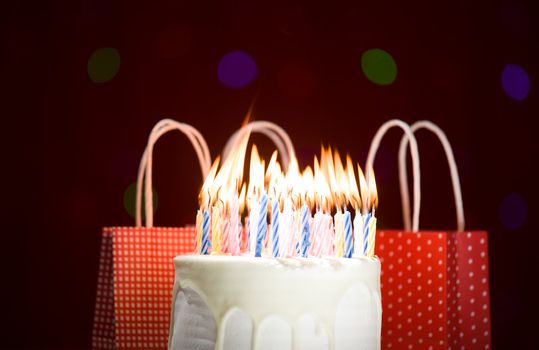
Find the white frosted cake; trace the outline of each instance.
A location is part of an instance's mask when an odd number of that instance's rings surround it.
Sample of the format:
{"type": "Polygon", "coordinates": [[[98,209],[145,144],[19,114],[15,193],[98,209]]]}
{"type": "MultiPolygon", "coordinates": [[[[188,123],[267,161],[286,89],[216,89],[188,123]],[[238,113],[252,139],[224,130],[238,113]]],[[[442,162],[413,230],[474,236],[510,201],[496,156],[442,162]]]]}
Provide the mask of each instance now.
{"type": "Polygon", "coordinates": [[[380,349],[381,322],[380,261],[376,258],[275,258],[236,256],[194,255],[175,257],[175,273],[169,346],[169,350],[270,350],[311,350],[380,349]]]}
{"type": "Polygon", "coordinates": [[[315,156],[313,166],[300,170],[297,160],[292,154],[285,173],[277,160],[277,152],[273,153],[267,167],[254,145],[251,154],[248,182],[243,181],[245,153],[249,136],[249,128],[222,163],[217,159],[207,175],[199,195],[199,209],[196,216],[196,244],[194,255],[176,257],[169,346],[169,350],[380,350],[381,324],[380,262],[374,255],[376,224],[377,191],[373,171],[369,167],[366,179],[358,164],[356,178],[355,167],[349,156],[344,163],[337,151],[322,147],[320,162],[315,156]]]}

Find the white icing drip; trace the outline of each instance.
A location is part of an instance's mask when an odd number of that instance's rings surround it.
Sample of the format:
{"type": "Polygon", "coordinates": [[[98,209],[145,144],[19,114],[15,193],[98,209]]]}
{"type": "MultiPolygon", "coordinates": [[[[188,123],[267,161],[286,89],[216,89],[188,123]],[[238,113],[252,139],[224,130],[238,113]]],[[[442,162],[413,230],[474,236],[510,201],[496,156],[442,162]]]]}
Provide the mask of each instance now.
{"type": "Polygon", "coordinates": [[[296,330],[295,334],[297,339],[297,350],[325,350],[329,349],[329,343],[327,335],[322,328],[317,329],[316,326],[315,320],[310,314],[302,315],[297,323],[296,330]]]}
{"type": "Polygon", "coordinates": [[[337,307],[335,325],[335,350],[351,350],[358,349],[358,344],[361,344],[361,349],[376,349],[378,344],[380,344],[380,336],[377,330],[379,317],[376,309],[370,306],[378,304],[374,301],[380,297],[370,291],[364,284],[356,284],[348,289],[345,294],[341,299],[337,307]]]}
{"type": "Polygon", "coordinates": [[[250,350],[252,343],[253,324],[250,316],[240,309],[233,308],[225,315],[222,322],[224,331],[220,332],[219,342],[223,344],[222,349],[225,350],[250,350]]]}
{"type": "Polygon", "coordinates": [[[264,319],[260,324],[255,341],[256,346],[255,349],[260,350],[292,350],[292,329],[289,323],[280,317],[272,315],[264,319]]]}
{"type": "MultiPolygon", "coordinates": [[[[176,280],[173,294],[175,298],[181,289],[192,288],[204,300],[217,323],[216,349],[240,349],[234,341],[228,342],[228,334],[234,329],[242,334],[238,341],[245,345],[251,332],[253,349],[291,349],[298,350],[331,349],[340,350],[339,344],[348,344],[348,337],[342,332],[350,332],[364,344],[373,344],[366,349],[379,349],[381,325],[380,278],[380,264],[377,259],[361,258],[346,259],[342,258],[293,258],[281,259],[226,256],[198,256],[183,256],[175,258],[176,280]],[[275,338],[275,332],[286,333],[284,323],[290,330],[289,346],[285,345],[286,336],[280,337],[278,347],[275,342],[263,339],[275,338]]],[[[175,350],[184,348],[170,347],[175,350]]]]}
{"type": "Polygon", "coordinates": [[[171,338],[172,349],[193,350],[210,350],[214,349],[216,338],[216,325],[211,313],[207,306],[197,293],[189,288],[184,288],[179,291],[173,304],[174,306],[173,324],[171,338]]]}

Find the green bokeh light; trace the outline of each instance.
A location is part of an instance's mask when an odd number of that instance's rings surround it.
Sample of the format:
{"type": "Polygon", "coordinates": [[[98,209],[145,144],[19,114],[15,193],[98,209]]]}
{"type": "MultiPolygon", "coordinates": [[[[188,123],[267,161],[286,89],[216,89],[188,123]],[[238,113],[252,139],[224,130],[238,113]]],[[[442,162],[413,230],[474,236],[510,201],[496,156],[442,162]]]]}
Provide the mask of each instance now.
{"type": "Polygon", "coordinates": [[[392,56],[387,52],[381,49],[371,49],[364,52],[361,58],[361,63],[362,69],[366,77],[372,82],[379,85],[390,85],[395,81],[397,74],[397,66],[392,56]]]}
{"type": "Polygon", "coordinates": [[[89,78],[96,83],[102,83],[111,80],[118,73],[120,66],[120,56],[118,50],[111,48],[99,48],[90,55],[87,67],[89,78]]]}
{"type": "MultiPolygon", "coordinates": [[[[136,218],[136,188],[137,182],[132,182],[127,188],[124,193],[123,200],[124,207],[126,211],[132,218],[136,218]]],[[[157,193],[154,188],[153,193],[153,209],[154,213],[158,210],[158,197],[157,193]]],[[[145,219],[145,205],[144,194],[143,192],[142,201],[142,211],[141,215],[143,220],[145,219]]],[[[143,191],[144,193],[144,186],[143,191]]]]}

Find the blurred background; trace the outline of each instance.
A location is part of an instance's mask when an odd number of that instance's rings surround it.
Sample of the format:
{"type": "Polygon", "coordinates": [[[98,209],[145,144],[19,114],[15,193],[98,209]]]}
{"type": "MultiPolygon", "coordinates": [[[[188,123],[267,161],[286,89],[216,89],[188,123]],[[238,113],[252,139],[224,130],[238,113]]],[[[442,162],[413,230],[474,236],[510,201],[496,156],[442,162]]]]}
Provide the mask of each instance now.
{"type": "MultiPolygon", "coordinates": [[[[307,165],[323,144],[331,144],[363,165],[373,134],[384,121],[397,117],[409,122],[428,118],[443,127],[452,143],[461,175],[467,228],[489,230],[493,345],[498,349],[536,344],[537,306],[536,278],[539,274],[538,226],[532,215],[538,210],[535,166],[538,148],[536,95],[537,59],[536,15],[531,10],[532,1],[383,2],[357,1],[350,4],[304,1],[263,2],[158,0],[154,1],[62,0],[54,1],[15,1],[3,6],[1,63],[2,89],[2,140],[4,152],[4,220],[2,245],[5,333],[2,347],[82,349],[90,348],[101,232],[103,226],[133,225],[134,188],[139,160],[152,126],[164,116],[191,124],[203,133],[215,157],[254,103],[254,119],[272,121],[286,128],[296,145],[300,164],[307,165]]],[[[158,200],[155,223],[160,226],[193,225],[201,179],[198,163],[187,138],[171,132],[156,145],[154,164],[155,189],[158,200]]],[[[433,134],[418,132],[422,169],[423,207],[420,226],[426,229],[455,229],[453,197],[445,157],[433,134]]],[[[375,164],[380,200],[378,215],[382,228],[402,228],[396,160],[400,131],[390,131],[381,147],[375,164]]],[[[273,146],[261,136],[253,137],[267,158],[273,146]]]]}

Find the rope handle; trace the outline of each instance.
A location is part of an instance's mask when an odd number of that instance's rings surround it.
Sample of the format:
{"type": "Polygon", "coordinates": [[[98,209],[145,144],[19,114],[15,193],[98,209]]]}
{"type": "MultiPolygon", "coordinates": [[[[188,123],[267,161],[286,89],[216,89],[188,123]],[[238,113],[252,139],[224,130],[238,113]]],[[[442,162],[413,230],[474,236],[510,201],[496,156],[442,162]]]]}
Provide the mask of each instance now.
{"type": "Polygon", "coordinates": [[[239,129],[230,137],[225,146],[223,152],[223,159],[226,159],[230,153],[237,145],[246,133],[253,133],[258,132],[270,138],[277,148],[286,171],[290,163],[291,159],[295,158],[295,153],[293,144],[287,132],[281,127],[273,122],[261,120],[262,121],[254,121],[247,124],[239,129]]]}
{"type": "MultiPolygon", "coordinates": [[[[456,211],[457,230],[461,232],[464,231],[465,223],[462,194],[459,175],[453,151],[446,135],[440,127],[429,121],[419,121],[414,123],[411,127],[413,133],[421,129],[426,129],[434,133],[438,138],[444,149],[449,166],[454,196],[456,211]]],[[[404,135],[401,140],[399,151],[399,174],[401,197],[403,200],[403,215],[409,215],[409,199],[407,177],[406,151],[408,144],[408,136],[404,135]]]]}
{"type": "Polygon", "coordinates": [[[372,168],[380,144],[383,138],[389,129],[396,127],[401,128],[406,136],[406,140],[409,140],[413,167],[413,190],[414,194],[413,215],[412,225],[410,224],[409,203],[408,192],[406,191],[405,193],[407,197],[402,196],[401,198],[403,211],[403,218],[405,230],[410,231],[417,232],[419,227],[419,218],[421,197],[420,184],[420,164],[417,143],[410,125],[398,119],[393,119],[386,122],[379,128],[372,141],[370,147],[366,163],[367,179],[368,181],[369,173],[367,170],[372,168]]]}
{"type": "Polygon", "coordinates": [[[208,146],[204,138],[197,129],[188,124],[178,122],[171,119],[163,119],[154,126],[150,134],[146,148],[142,156],[138,171],[137,182],[136,205],[136,227],[142,226],[142,220],[141,216],[142,208],[142,183],[145,183],[144,193],[145,203],[145,227],[153,227],[153,207],[152,184],[153,147],[159,138],[170,131],[177,130],[185,134],[191,142],[198,158],[203,178],[205,178],[209,172],[211,165],[211,158],[208,146]]]}

